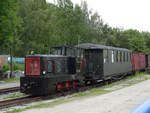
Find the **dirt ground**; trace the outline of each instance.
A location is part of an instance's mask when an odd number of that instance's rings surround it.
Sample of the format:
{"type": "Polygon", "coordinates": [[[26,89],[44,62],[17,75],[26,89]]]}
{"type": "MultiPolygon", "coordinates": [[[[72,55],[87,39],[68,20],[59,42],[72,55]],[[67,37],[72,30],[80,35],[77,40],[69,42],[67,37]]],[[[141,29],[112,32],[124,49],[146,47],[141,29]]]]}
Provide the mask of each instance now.
{"type": "Polygon", "coordinates": [[[77,100],[62,104],[47,108],[33,109],[22,112],[23,113],[129,113],[135,109],[135,108],[141,104],[146,100],[150,98],[150,80],[146,80],[146,81],[136,84],[132,86],[117,90],[113,92],[98,96],[83,98],[77,99],[77,100]]]}

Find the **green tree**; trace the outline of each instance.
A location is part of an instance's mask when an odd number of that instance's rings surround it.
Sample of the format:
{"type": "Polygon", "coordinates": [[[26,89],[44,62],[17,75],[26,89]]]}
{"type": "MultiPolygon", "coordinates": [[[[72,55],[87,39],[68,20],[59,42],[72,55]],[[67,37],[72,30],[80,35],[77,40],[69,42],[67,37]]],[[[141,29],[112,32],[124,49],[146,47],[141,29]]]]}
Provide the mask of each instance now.
{"type": "Polygon", "coordinates": [[[21,28],[20,24],[21,20],[20,19],[17,15],[18,5],[18,0],[1,0],[0,5],[0,49],[1,47],[0,52],[2,54],[8,54],[9,52],[9,48],[13,48],[14,49],[18,46],[19,42],[18,33],[20,31],[19,29],[21,28]]]}

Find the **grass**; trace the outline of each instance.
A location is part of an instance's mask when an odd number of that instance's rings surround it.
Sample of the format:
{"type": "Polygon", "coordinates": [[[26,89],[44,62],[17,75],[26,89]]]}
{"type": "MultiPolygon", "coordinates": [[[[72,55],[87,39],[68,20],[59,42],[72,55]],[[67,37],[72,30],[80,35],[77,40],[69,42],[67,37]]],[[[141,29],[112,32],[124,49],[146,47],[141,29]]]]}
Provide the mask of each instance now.
{"type": "Polygon", "coordinates": [[[124,82],[125,83],[126,81],[128,87],[129,86],[135,84],[139,82],[143,82],[142,81],[150,79],[150,77],[143,76],[148,73],[144,72],[140,72],[142,73],[137,73],[134,75],[130,76],[125,79],[119,80],[121,81],[114,82],[103,87],[108,88],[115,86],[116,86],[124,82]],[[134,80],[133,81],[133,79],[134,79],[134,80]],[[130,80],[131,80],[131,81],[130,82],[130,80]]]}
{"type": "Polygon", "coordinates": [[[20,78],[11,78],[7,79],[5,79],[1,80],[4,81],[6,83],[15,82],[19,82],[20,78]]]}
{"type": "Polygon", "coordinates": [[[21,93],[13,93],[9,95],[4,97],[3,99],[10,99],[17,98],[25,96],[25,94],[21,93]]]}
{"type": "Polygon", "coordinates": [[[109,84],[105,86],[99,88],[95,88],[88,91],[78,93],[68,96],[70,97],[64,98],[59,98],[51,102],[39,104],[30,106],[23,108],[15,109],[8,111],[5,112],[7,113],[15,113],[23,111],[30,109],[41,108],[45,108],[57,105],[68,102],[75,100],[78,98],[80,99],[88,96],[93,96],[93,95],[95,96],[105,94],[119,89],[130,86],[137,83],[142,82],[142,81],[150,79],[150,77],[144,76],[146,73],[144,72],[142,73],[137,73],[133,76],[130,76],[125,79],[121,80],[117,82],[115,82],[111,84],[109,84]],[[111,88],[112,88],[116,86],[120,86],[118,85],[123,86],[112,90],[111,88]],[[108,89],[109,88],[111,89],[108,89]]]}
{"type": "Polygon", "coordinates": [[[100,88],[93,88],[95,89],[91,89],[91,90],[78,93],[71,96],[71,97],[75,98],[73,97],[81,97],[86,96],[99,95],[111,92],[111,90],[107,90],[100,88]]]}

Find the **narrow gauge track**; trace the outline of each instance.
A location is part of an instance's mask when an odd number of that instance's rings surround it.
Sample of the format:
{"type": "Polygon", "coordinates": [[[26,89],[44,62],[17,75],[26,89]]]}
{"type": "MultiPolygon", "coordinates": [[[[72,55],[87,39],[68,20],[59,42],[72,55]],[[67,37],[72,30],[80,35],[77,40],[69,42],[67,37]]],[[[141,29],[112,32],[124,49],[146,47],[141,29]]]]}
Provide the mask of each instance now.
{"type": "Polygon", "coordinates": [[[34,97],[26,96],[28,97],[23,97],[19,98],[6,100],[2,101],[0,101],[0,109],[6,108],[18,105],[29,103],[35,101],[36,101],[41,98],[37,97],[34,97]]]}
{"type": "Polygon", "coordinates": [[[62,96],[66,96],[74,93],[81,92],[89,90],[93,88],[97,88],[103,86],[107,84],[109,84],[116,81],[119,81],[120,79],[116,80],[109,80],[102,82],[98,84],[90,85],[86,86],[82,86],[77,89],[68,90],[61,92],[63,91],[59,92],[56,92],[47,96],[39,96],[33,97],[35,96],[29,96],[18,98],[12,99],[1,101],[0,102],[0,109],[8,108],[9,107],[13,107],[19,105],[28,104],[34,102],[42,101],[43,100],[54,99],[62,96]]]}
{"type": "Polygon", "coordinates": [[[9,107],[13,107],[19,105],[28,104],[34,102],[38,102],[39,101],[51,99],[62,96],[63,95],[67,95],[65,93],[61,94],[63,93],[55,93],[57,94],[53,94],[48,96],[39,96],[33,97],[35,96],[29,96],[23,97],[12,99],[0,101],[0,109],[8,108],[9,107]]]}
{"type": "Polygon", "coordinates": [[[10,87],[12,88],[8,88],[0,89],[0,94],[3,94],[11,92],[15,92],[20,90],[20,87],[10,87]]]}

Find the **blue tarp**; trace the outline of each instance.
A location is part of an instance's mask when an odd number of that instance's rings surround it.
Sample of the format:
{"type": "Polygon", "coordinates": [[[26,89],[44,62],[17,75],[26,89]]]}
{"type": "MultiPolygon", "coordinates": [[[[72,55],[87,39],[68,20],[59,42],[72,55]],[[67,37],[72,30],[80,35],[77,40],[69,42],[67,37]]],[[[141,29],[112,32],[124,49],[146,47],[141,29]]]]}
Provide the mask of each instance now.
{"type": "Polygon", "coordinates": [[[150,113],[150,99],[149,99],[146,101],[132,112],[130,113],[150,113]]]}
{"type": "MultiPolygon", "coordinates": [[[[12,61],[13,63],[24,64],[24,58],[12,58],[12,61]]],[[[10,64],[10,59],[8,61],[10,64]]]]}

